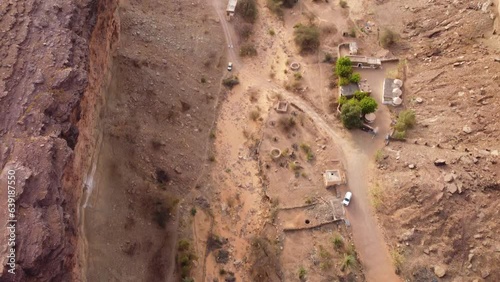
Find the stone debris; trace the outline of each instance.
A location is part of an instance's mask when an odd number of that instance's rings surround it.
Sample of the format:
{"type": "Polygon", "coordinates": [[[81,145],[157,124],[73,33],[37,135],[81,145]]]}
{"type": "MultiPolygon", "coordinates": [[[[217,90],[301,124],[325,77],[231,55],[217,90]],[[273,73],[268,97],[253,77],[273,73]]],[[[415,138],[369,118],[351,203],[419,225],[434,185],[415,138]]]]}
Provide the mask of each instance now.
{"type": "Polygon", "coordinates": [[[463,132],[467,134],[468,134],[472,133],[472,129],[468,126],[466,124],[463,128],[463,132]]]}

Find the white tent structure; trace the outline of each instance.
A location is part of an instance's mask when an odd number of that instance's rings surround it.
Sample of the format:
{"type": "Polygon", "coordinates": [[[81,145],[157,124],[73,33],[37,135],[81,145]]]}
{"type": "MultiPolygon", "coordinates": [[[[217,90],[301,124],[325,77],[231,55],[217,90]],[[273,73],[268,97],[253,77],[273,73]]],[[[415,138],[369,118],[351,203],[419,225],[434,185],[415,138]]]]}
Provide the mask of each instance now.
{"type": "Polygon", "coordinates": [[[394,106],[398,106],[402,104],[402,99],[399,97],[394,97],[392,102],[394,106]]]}
{"type": "Polygon", "coordinates": [[[392,92],[395,96],[400,97],[402,94],[402,92],[400,88],[394,88],[392,92]]]}

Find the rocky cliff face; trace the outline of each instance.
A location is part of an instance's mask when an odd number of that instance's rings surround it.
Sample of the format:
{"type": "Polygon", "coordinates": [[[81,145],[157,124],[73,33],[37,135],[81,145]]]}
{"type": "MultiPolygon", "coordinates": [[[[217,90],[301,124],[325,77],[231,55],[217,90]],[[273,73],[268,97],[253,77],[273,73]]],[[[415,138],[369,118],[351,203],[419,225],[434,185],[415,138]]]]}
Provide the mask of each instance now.
{"type": "Polygon", "coordinates": [[[90,40],[93,27],[99,25],[104,28],[115,27],[110,14],[103,20],[98,12],[114,1],[99,1],[27,0],[21,1],[8,0],[0,2],[0,85],[0,161],[2,169],[0,176],[0,224],[15,224],[15,246],[9,244],[12,229],[2,228],[0,239],[0,281],[74,281],[79,279],[77,250],[78,218],[77,208],[82,189],[81,176],[88,162],[88,153],[92,145],[92,130],[85,127],[92,125],[97,107],[95,101],[104,82],[105,63],[90,67],[90,57],[98,58],[97,62],[105,62],[108,55],[96,55],[97,50],[107,51],[111,47],[105,39],[112,37],[113,32],[102,31],[97,35],[105,41],[90,40]],[[15,207],[12,211],[7,204],[9,200],[9,190],[14,190],[15,207]],[[12,247],[15,251],[15,264],[7,265],[12,247]],[[9,175],[15,175],[15,180],[8,181],[9,175]],[[8,222],[13,216],[17,222],[8,222]],[[89,42],[93,42],[95,46],[91,48],[89,42]],[[10,270],[15,266],[14,274],[10,270]]]}

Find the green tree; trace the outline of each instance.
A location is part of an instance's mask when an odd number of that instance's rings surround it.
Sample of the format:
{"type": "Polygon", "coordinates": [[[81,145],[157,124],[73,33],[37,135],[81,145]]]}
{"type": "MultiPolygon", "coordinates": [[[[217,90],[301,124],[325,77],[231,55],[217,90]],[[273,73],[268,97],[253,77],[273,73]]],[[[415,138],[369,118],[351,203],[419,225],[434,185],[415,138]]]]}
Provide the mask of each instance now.
{"type": "Polygon", "coordinates": [[[362,113],[363,115],[374,112],[378,107],[378,105],[376,101],[371,97],[365,97],[359,102],[360,108],[361,106],[362,113]]]}
{"type": "Polygon", "coordinates": [[[305,25],[299,24],[294,27],[295,28],[294,33],[294,40],[296,44],[300,47],[301,52],[311,52],[317,50],[320,45],[320,32],[318,27],[314,25],[305,25]]]}
{"type": "Polygon", "coordinates": [[[349,79],[348,79],[344,77],[340,77],[339,80],[339,85],[342,86],[348,85],[350,83],[349,79]]]}
{"type": "Polygon", "coordinates": [[[353,71],[352,70],[352,66],[350,58],[346,57],[341,57],[337,60],[335,68],[335,72],[338,76],[346,78],[350,78],[353,71]]]}
{"type": "Polygon", "coordinates": [[[351,129],[359,127],[362,125],[361,119],[360,119],[362,111],[358,101],[355,99],[351,99],[341,107],[341,119],[343,124],[347,129],[351,129]]]}

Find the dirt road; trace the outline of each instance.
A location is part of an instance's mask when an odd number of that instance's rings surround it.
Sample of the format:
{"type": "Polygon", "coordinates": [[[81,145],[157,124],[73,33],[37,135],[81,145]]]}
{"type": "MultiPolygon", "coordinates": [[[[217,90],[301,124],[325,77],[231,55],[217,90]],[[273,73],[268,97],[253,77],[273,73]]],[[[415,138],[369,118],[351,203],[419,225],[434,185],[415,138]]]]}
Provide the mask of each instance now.
{"type": "MultiPolygon", "coordinates": [[[[373,139],[368,136],[363,132],[355,132],[349,136],[333,129],[326,118],[322,117],[316,110],[294,94],[288,92],[274,82],[270,82],[265,76],[255,77],[254,73],[252,79],[256,80],[261,89],[276,90],[283,94],[283,98],[298,106],[314,121],[316,125],[330,137],[343,153],[349,181],[349,188],[354,194],[353,202],[347,210],[347,216],[351,223],[354,236],[354,241],[364,268],[367,281],[400,281],[394,270],[383,236],[372,210],[368,194],[370,167],[376,150],[382,146],[384,137],[388,129],[388,121],[389,115],[387,110],[380,112],[378,122],[387,126],[381,126],[379,135],[373,139]],[[362,140],[357,142],[354,140],[362,140]]],[[[232,33],[232,26],[228,25],[220,9],[214,0],[214,6],[217,10],[224,31],[228,46],[233,46],[232,33]]],[[[236,61],[235,49],[229,48],[227,53],[230,60],[236,61]]],[[[240,61],[238,71],[242,71],[245,66],[240,61]]]]}

